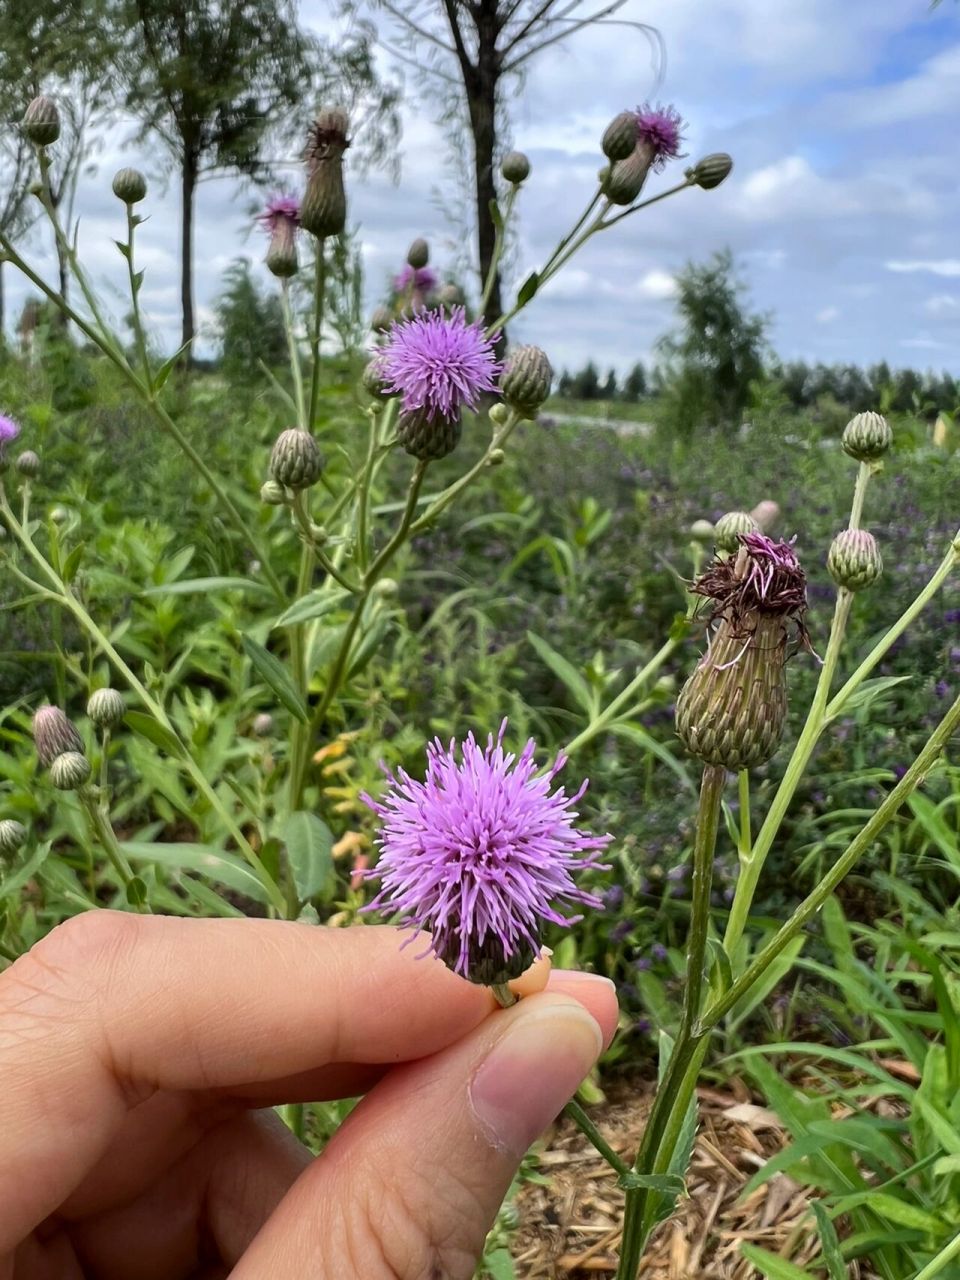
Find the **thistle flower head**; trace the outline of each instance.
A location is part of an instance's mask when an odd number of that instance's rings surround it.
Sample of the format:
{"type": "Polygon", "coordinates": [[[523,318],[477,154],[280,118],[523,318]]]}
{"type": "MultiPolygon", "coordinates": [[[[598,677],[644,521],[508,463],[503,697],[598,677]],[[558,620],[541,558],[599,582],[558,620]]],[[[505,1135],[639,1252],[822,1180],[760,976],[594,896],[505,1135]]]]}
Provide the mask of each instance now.
{"type": "Polygon", "coordinates": [[[84,749],[83,741],[78,732],[63,710],[56,706],[46,705],[35,711],[32,722],[32,731],[39,761],[42,767],[49,768],[57,757],[65,753],[83,753],[84,749]]]}
{"type": "Polygon", "coordinates": [[[541,927],[545,921],[566,927],[582,917],[564,915],[561,908],[580,905],[599,908],[600,899],[575,885],[573,874],[588,868],[607,869],[598,859],[612,837],[589,835],[575,829],[576,805],[587,787],[586,781],[572,796],[552,783],[566,762],[562,755],[544,772],[534,763],[535,743],[530,739],[519,755],[506,752],[503,745],[507,724],[504,720],[496,737],[491,734],[483,748],[471,733],[462,744],[434,742],[428,747],[426,780],[419,782],[405,772],[387,773],[391,786],[380,802],[362,797],[382,821],[379,865],[368,874],[379,879],[381,888],[367,908],[398,912],[404,927],[432,932],[431,951],[456,972],[478,983],[504,982],[524,971],[539,951],[541,927]]]}
{"type": "Polygon", "coordinates": [[[4,415],[0,414],[0,452],[2,452],[3,446],[17,437],[20,432],[20,427],[14,420],[4,415]]]}
{"type": "Polygon", "coordinates": [[[339,108],[325,108],[320,110],[316,118],[309,127],[305,155],[308,173],[312,174],[318,163],[330,158],[340,158],[350,145],[347,135],[349,125],[347,113],[339,108]]]}
{"type": "Polygon", "coordinates": [[[653,167],[657,170],[661,170],[669,159],[677,157],[680,153],[684,123],[678,111],[672,106],[653,106],[648,102],[637,108],[635,116],[638,139],[639,143],[648,145],[653,151],[653,167]]]}
{"type": "Polygon", "coordinates": [[[407,263],[393,280],[394,290],[398,293],[403,293],[411,289],[424,294],[433,292],[437,289],[439,281],[435,272],[429,266],[415,267],[407,263]]]}
{"type": "Polygon", "coordinates": [[[276,194],[270,198],[264,210],[256,219],[263,227],[272,234],[282,227],[287,226],[295,228],[299,226],[300,216],[300,206],[299,201],[296,197],[282,194],[276,194]]]}
{"type": "Polygon", "coordinates": [[[801,626],[806,607],[806,578],[791,542],[777,541],[760,532],[740,534],[740,552],[731,558],[717,557],[691,586],[690,591],[714,601],[713,618],[726,617],[736,624],[756,613],[796,619],[801,626]]]}
{"type": "Polygon", "coordinates": [[[463,404],[476,409],[480,393],[495,390],[495,378],[501,369],[494,357],[492,345],[479,323],[467,324],[463,308],[454,308],[448,313],[432,311],[394,325],[379,360],[384,379],[392,393],[402,395],[403,412],[421,411],[428,420],[442,419],[450,422],[458,419],[463,404]]]}

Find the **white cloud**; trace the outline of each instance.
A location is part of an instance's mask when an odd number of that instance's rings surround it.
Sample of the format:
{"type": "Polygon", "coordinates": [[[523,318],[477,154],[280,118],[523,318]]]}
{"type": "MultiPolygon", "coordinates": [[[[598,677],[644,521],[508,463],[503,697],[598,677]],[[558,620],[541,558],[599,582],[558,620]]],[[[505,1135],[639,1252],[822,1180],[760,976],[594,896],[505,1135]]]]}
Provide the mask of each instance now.
{"type": "Polygon", "coordinates": [[[673,297],[676,293],[677,287],[675,277],[667,272],[659,269],[651,269],[639,281],[637,285],[637,291],[642,296],[655,299],[664,299],[673,297]]]}
{"type": "Polygon", "coordinates": [[[834,306],[828,306],[817,313],[815,318],[818,324],[825,325],[829,324],[839,318],[840,312],[838,308],[834,306]]]}
{"type": "Polygon", "coordinates": [[[901,347],[916,349],[941,349],[947,347],[948,344],[940,340],[927,336],[920,336],[912,338],[902,339],[900,343],[901,347]]]}
{"type": "Polygon", "coordinates": [[[931,314],[938,315],[955,312],[960,309],[960,298],[949,294],[938,294],[930,297],[923,304],[925,310],[931,314]]]}
{"type": "Polygon", "coordinates": [[[887,270],[898,273],[915,273],[924,272],[943,277],[960,277],[960,259],[955,258],[939,259],[889,260],[884,263],[887,270]]]}

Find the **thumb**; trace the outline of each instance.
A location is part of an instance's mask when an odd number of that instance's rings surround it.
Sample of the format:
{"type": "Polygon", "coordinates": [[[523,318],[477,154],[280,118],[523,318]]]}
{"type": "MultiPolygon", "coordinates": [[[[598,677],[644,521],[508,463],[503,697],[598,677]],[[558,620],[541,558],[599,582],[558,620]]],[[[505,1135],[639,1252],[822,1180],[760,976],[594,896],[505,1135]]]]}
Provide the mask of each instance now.
{"type": "Polygon", "coordinates": [[[616,1019],[613,986],[604,979],[577,982],[577,1000],[561,994],[538,994],[490,1017],[459,1042],[431,1057],[396,1068],[363,1100],[314,1164],[298,1179],[232,1273],[233,1280],[264,1280],[280,1275],[291,1280],[350,1277],[366,1280],[471,1280],[488,1231],[525,1151],[569,1100],[604,1048],[600,1022],[612,1031],[616,1019]],[[596,1009],[599,1023],[583,1005],[596,1009]]]}

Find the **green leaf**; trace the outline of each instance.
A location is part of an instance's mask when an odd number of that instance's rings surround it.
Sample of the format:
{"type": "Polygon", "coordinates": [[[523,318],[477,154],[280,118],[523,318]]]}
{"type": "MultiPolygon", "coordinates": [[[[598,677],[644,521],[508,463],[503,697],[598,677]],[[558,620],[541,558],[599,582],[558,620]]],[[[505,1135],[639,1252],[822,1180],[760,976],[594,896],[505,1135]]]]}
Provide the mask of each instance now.
{"type": "Polygon", "coordinates": [[[484,1256],[482,1274],[492,1280],[516,1280],[516,1274],[509,1251],[505,1248],[499,1248],[484,1256]]]}
{"type": "Polygon", "coordinates": [[[61,573],[63,580],[68,584],[73,582],[80,564],[85,547],[85,543],[81,542],[74,546],[64,561],[61,573]]]}
{"type": "Polygon", "coordinates": [[[153,716],[137,711],[128,711],[124,718],[126,724],[139,736],[144,737],[169,755],[176,757],[183,757],[184,747],[174,733],[156,720],[153,716]]]}
{"type": "Polygon", "coordinates": [[[669,749],[638,725],[624,721],[614,721],[609,727],[611,733],[628,739],[659,760],[671,770],[686,789],[695,792],[696,786],[684,764],[675,757],[669,749]]]}
{"type": "Polygon", "coordinates": [[[914,678],[910,676],[885,676],[863,681],[855,691],[831,712],[830,716],[825,719],[824,723],[829,723],[842,713],[846,715],[859,708],[868,708],[875,701],[897,685],[914,678]]]}
{"type": "Polygon", "coordinates": [[[291,676],[278,659],[250,637],[242,634],[241,639],[244,650],[256,671],[285,707],[303,723],[309,723],[309,711],[294,685],[291,676]]]}
{"type": "Polygon", "coordinates": [[[517,300],[518,307],[523,307],[534,297],[539,287],[540,279],[537,272],[533,271],[525,280],[518,291],[517,300]]]}
{"type": "Polygon", "coordinates": [[[188,339],[171,357],[161,365],[154,377],[153,386],[155,391],[162,389],[181,357],[191,344],[192,339],[188,339]]]}
{"type": "Polygon", "coordinates": [[[138,907],[144,904],[147,898],[147,887],[144,881],[140,877],[134,876],[126,887],[126,898],[128,903],[138,907]]]}
{"type": "Polygon", "coordinates": [[[564,656],[555,650],[544,640],[529,629],[526,634],[528,640],[544,663],[564,685],[584,710],[590,715],[594,709],[595,699],[593,692],[585,679],[564,656]]]}
{"type": "Polygon", "coordinates": [[[330,591],[329,589],[319,588],[302,597],[281,614],[272,625],[273,629],[294,625],[321,617],[339,607],[350,593],[344,591],[330,591]]]}
{"type": "Polygon", "coordinates": [[[129,245],[118,240],[114,240],[114,243],[122,256],[128,261],[130,260],[130,250],[129,245]]]}
{"type": "Polygon", "coordinates": [[[286,846],[289,864],[300,902],[305,902],[331,887],[333,876],[332,846],[334,842],[332,833],[325,823],[313,814],[305,811],[296,811],[289,816],[283,828],[283,839],[286,846]]]}
{"type": "Polygon", "coordinates": [[[624,1190],[645,1188],[671,1195],[679,1196],[684,1191],[684,1182],[682,1178],[671,1175],[640,1174],[632,1171],[619,1176],[617,1180],[618,1186],[624,1190]]]}
{"type": "Polygon", "coordinates": [[[145,271],[142,269],[133,275],[133,291],[135,296],[139,294],[145,274],[145,271]]]}
{"type": "Polygon", "coordinates": [[[207,594],[219,591],[250,591],[261,594],[272,595],[271,589],[261,582],[242,577],[212,576],[173,582],[147,588],[141,593],[146,596],[167,595],[207,594]]]}
{"type": "Polygon", "coordinates": [[[489,201],[489,210],[492,222],[497,230],[502,232],[504,224],[502,214],[497,200],[494,198],[489,201]]]}
{"type": "Polygon", "coordinates": [[[32,879],[48,856],[51,850],[51,842],[44,842],[38,846],[26,861],[8,876],[0,879],[0,899],[16,894],[32,879]]]}
{"type": "Polygon", "coordinates": [[[823,1258],[828,1270],[830,1280],[847,1280],[848,1273],[834,1225],[826,1209],[820,1200],[816,1199],[811,1202],[816,1220],[822,1248],[823,1258]]]}
{"type": "Polygon", "coordinates": [[[139,841],[121,842],[121,848],[128,858],[135,862],[141,861],[157,863],[169,868],[192,872],[205,879],[218,882],[257,902],[265,904],[269,902],[269,896],[254,872],[238,856],[198,843],[190,843],[139,841]]]}
{"type": "Polygon", "coordinates": [[[742,1255],[755,1266],[770,1280],[814,1280],[812,1273],[766,1250],[752,1244],[744,1243],[740,1246],[742,1255]]]}

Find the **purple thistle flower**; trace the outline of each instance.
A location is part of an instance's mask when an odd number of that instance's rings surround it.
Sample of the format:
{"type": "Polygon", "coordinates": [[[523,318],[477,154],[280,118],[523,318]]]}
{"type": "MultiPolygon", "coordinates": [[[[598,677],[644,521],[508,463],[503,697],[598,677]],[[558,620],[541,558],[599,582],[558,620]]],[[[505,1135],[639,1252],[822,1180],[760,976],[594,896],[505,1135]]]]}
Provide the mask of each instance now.
{"type": "Polygon", "coordinates": [[[2,451],[3,446],[17,437],[20,432],[20,426],[12,419],[4,415],[0,414],[0,451],[2,451]]]}
{"type": "Polygon", "coordinates": [[[641,143],[647,143],[653,151],[652,167],[656,170],[663,170],[668,159],[677,157],[682,139],[683,119],[673,106],[653,106],[649,103],[645,103],[635,111],[638,138],[641,143]]]}
{"type": "Polygon", "coordinates": [[[434,311],[394,325],[378,362],[388,391],[403,395],[402,408],[404,412],[422,410],[430,421],[440,417],[448,422],[457,420],[464,404],[475,410],[481,392],[495,390],[495,378],[502,368],[494,358],[491,341],[486,338],[479,323],[467,324],[463,308],[456,307],[445,316],[442,311],[434,311]]]}
{"type": "Polygon", "coordinates": [[[276,194],[270,198],[263,213],[256,218],[272,235],[281,225],[289,225],[295,228],[300,226],[300,203],[296,197],[280,194],[276,194]]]}
{"type": "Polygon", "coordinates": [[[612,837],[587,835],[574,829],[575,806],[587,788],[586,780],[572,796],[550,786],[567,760],[562,755],[545,771],[536,770],[534,741],[529,739],[520,755],[504,752],[505,719],[495,739],[491,734],[484,749],[471,733],[461,745],[452,740],[446,750],[438,738],[428,745],[426,779],[421,783],[400,769],[397,775],[384,769],[391,785],[381,801],[361,796],[384,824],[378,839],[379,865],[367,874],[381,880],[379,893],[365,909],[399,912],[402,927],[432,932],[431,951],[462,977],[490,985],[519,975],[539,953],[541,925],[546,921],[567,927],[583,917],[562,915],[560,907],[577,904],[600,908],[600,898],[575,886],[573,873],[590,868],[607,869],[598,859],[612,837]]]}
{"type": "Polygon", "coordinates": [[[668,949],[662,943],[656,942],[651,948],[651,956],[656,962],[661,963],[668,958],[668,949]]]}
{"type": "Polygon", "coordinates": [[[416,268],[406,263],[400,273],[394,278],[393,283],[394,288],[397,293],[405,293],[409,288],[424,294],[435,291],[440,283],[436,274],[429,266],[416,268]]]}

